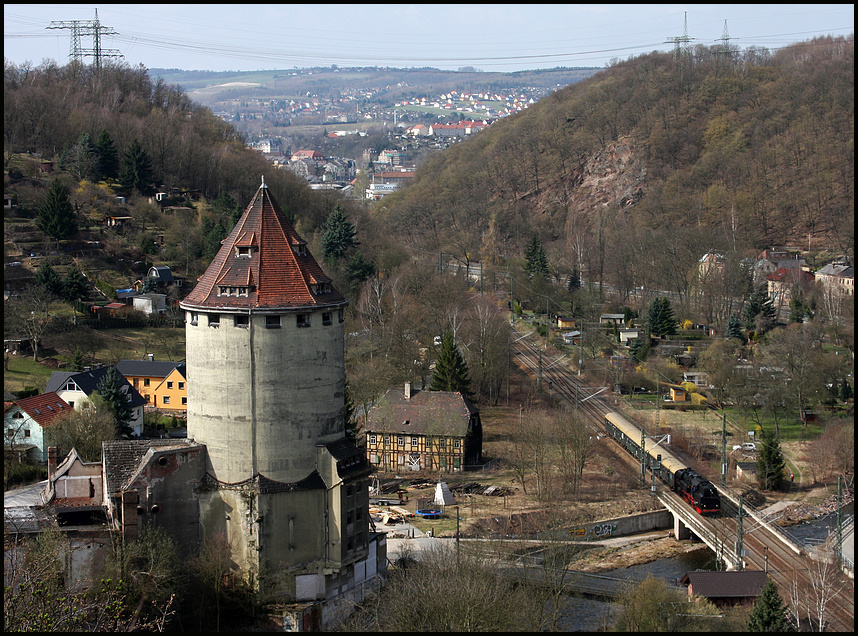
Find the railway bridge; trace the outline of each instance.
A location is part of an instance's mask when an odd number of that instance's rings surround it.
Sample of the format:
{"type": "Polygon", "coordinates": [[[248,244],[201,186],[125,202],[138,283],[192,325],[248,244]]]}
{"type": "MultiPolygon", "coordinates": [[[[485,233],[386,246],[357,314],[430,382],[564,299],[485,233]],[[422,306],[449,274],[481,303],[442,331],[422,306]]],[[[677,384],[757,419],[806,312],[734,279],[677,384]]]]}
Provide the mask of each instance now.
{"type": "MultiPolygon", "coordinates": [[[[728,569],[764,570],[776,584],[785,600],[791,597],[804,607],[805,618],[813,620],[816,629],[854,632],[854,601],[853,584],[842,573],[839,567],[824,554],[810,554],[793,543],[769,520],[750,507],[745,507],[730,489],[716,486],[721,498],[721,513],[714,517],[702,517],[678,495],[660,482],[653,480],[658,499],[674,517],[674,531],[677,538],[688,538],[692,535],[705,543],[728,569]]],[[[543,362],[542,351],[524,336],[518,336],[512,343],[518,363],[542,382],[547,383],[549,393],[558,399],[578,406],[593,422],[593,430],[598,434],[603,433],[605,414],[617,408],[601,398],[604,387],[588,387],[574,373],[555,362],[543,362]]]]}

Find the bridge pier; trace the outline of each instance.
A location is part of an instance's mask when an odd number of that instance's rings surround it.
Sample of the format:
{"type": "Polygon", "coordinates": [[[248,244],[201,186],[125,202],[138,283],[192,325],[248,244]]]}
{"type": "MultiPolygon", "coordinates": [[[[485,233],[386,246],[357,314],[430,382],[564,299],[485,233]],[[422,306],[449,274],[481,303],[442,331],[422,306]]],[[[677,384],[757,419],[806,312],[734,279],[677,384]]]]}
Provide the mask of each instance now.
{"type": "Polygon", "coordinates": [[[682,540],[691,538],[691,531],[685,524],[678,514],[673,514],[673,518],[674,522],[673,529],[674,537],[678,540],[682,540]]]}

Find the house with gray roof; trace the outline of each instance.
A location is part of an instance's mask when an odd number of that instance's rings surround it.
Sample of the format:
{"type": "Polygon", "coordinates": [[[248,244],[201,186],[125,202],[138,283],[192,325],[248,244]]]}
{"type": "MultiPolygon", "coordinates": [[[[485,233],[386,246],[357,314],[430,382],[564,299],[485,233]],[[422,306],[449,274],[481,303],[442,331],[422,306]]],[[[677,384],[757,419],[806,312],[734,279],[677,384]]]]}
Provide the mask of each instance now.
{"type": "MultiPolygon", "coordinates": [[[[92,369],[88,368],[81,372],[68,372],[54,371],[49,379],[47,384],[46,393],[53,392],[75,409],[80,409],[85,403],[89,402],[93,393],[97,393],[99,384],[105,377],[112,366],[103,366],[92,369]]],[[[128,400],[132,415],[128,425],[132,430],[134,435],[139,437],[143,432],[145,398],[120,374],[121,389],[128,400]]]]}
{"type": "Polygon", "coordinates": [[[462,471],[467,466],[480,464],[482,460],[482,429],[479,411],[473,403],[458,392],[432,391],[414,391],[408,381],[404,389],[392,389],[379,399],[369,413],[365,427],[367,458],[372,465],[382,471],[425,470],[448,472],[462,471]]]}
{"type": "Polygon", "coordinates": [[[738,571],[701,571],[689,572],[682,578],[681,583],[687,586],[689,597],[705,597],[718,607],[747,604],[753,604],[760,595],[768,577],[767,573],[763,571],[744,570],[738,571]]]}

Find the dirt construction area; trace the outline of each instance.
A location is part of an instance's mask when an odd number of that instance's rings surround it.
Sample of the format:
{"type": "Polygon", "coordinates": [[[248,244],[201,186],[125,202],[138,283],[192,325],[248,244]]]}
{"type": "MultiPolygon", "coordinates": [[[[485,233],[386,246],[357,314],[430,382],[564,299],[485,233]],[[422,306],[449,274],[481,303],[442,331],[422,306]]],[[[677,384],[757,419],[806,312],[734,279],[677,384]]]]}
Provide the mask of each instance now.
{"type": "MultiPolygon", "coordinates": [[[[451,474],[404,473],[377,475],[382,496],[396,498],[395,506],[371,506],[377,531],[385,531],[384,514],[391,524],[403,519],[423,533],[438,537],[453,537],[458,529],[461,537],[507,539],[620,517],[661,508],[647,485],[640,484],[640,464],[608,438],[595,439],[586,462],[580,486],[573,492],[558,469],[544,470],[538,483],[534,474],[514,470],[505,459],[510,457],[516,438],[514,431],[526,417],[543,418],[549,404],[533,392],[526,377],[514,374],[508,403],[480,408],[483,427],[483,453],[489,464],[482,470],[451,474]],[[431,507],[439,479],[449,486],[455,500],[455,511],[449,505],[437,519],[413,516],[417,510],[431,507]]],[[[701,548],[699,544],[675,541],[666,530],[623,540],[614,539],[582,552],[575,569],[596,572],[639,564],[701,548]]],[[[790,491],[762,494],[753,490],[753,484],[734,481],[730,485],[748,493],[761,508],[775,503],[814,518],[826,508],[824,500],[831,492],[823,488],[806,488],[796,484],[790,491]]],[[[692,430],[720,430],[720,421],[710,413],[708,417],[685,413],[661,419],[665,430],[678,432],[680,424],[686,422],[692,430]]],[[[790,456],[800,456],[801,448],[790,448],[790,456]]],[[[702,473],[707,467],[705,455],[698,466],[702,473]]],[[[731,466],[748,458],[734,457],[731,466]]]]}

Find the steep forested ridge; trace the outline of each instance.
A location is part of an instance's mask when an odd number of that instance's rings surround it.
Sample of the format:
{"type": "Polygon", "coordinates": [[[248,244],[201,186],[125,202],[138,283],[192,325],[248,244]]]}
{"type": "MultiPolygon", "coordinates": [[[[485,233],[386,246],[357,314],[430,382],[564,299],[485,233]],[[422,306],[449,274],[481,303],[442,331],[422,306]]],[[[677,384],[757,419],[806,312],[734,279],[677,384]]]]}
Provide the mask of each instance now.
{"type": "Polygon", "coordinates": [[[291,173],[271,167],[260,154],[246,148],[235,129],[212,114],[207,108],[194,104],[179,87],[167,85],[163,80],[152,80],[145,68],[118,64],[99,69],[73,64],[62,66],[47,62],[37,67],[13,65],[7,62],[4,67],[4,148],[7,161],[15,153],[28,153],[50,160],[57,160],[85,134],[95,140],[102,131],[107,131],[121,154],[137,140],[151,161],[153,181],[169,189],[196,190],[211,199],[228,192],[236,201],[247,202],[259,185],[263,174],[284,209],[292,213],[299,209],[312,228],[321,225],[330,210],[321,208],[319,199],[311,196],[307,184],[291,173]]]}
{"type": "Polygon", "coordinates": [[[699,47],[681,56],[653,53],[619,63],[589,79],[556,92],[520,114],[505,119],[423,164],[410,187],[384,199],[377,208],[385,223],[414,248],[450,252],[463,259],[489,261],[520,256],[535,231],[546,247],[552,266],[567,273],[578,268],[587,278],[673,289],[664,279],[680,276],[707,251],[747,252],[770,245],[792,245],[852,257],[854,237],[854,38],[822,38],[772,53],[760,49],[725,55],[719,48],[699,47]]]}

